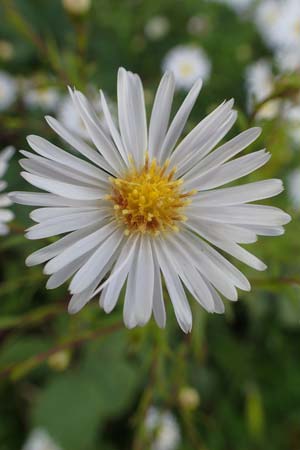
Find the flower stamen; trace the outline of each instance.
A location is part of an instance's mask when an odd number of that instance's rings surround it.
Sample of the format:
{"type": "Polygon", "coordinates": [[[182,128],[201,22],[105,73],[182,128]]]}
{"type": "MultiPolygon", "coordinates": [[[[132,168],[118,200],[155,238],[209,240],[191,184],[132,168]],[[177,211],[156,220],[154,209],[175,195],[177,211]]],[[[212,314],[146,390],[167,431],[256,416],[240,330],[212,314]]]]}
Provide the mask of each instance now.
{"type": "Polygon", "coordinates": [[[182,191],[183,179],[174,179],[176,171],[175,167],[168,173],[166,173],[171,161],[167,160],[162,166],[159,166],[155,158],[150,161],[148,152],[146,151],[144,167],[138,171],[131,158],[130,160],[131,166],[127,174],[122,178],[110,178],[112,186],[112,193],[105,198],[113,202],[114,213],[118,221],[124,224],[125,228],[124,234],[127,235],[138,232],[143,234],[148,233],[156,236],[162,232],[171,231],[175,232],[179,231],[179,223],[187,220],[186,216],[182,214],[183,210],[191,201],[190,197],[195,194],[195,191],[186,192],[182,191]]]}

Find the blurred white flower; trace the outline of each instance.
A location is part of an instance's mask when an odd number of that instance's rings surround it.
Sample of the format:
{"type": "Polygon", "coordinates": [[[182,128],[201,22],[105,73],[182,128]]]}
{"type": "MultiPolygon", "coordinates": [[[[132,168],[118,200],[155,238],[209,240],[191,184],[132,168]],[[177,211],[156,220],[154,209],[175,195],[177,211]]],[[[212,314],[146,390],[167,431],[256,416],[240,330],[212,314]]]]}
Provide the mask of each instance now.
{"type": "Polygon", "coordinates": [[[249,9],[250,7],[254,2],[254,0],[213,0],[227,5],[233,9],[239,14],[243,13],[249,9]]]}
{"type": "Polygon", "coordinates": [[[61,449],[54,441],[51,437],[46,430],[38,428],[32,431],[29,436],[27,440],[22,448],[22,450],[61,450],[61,449]]]}
{"type": "MultiPolygon", "coordinates": [[[[61,96],[61,100],[58,106],[57,111],[57,116],[58,120],[72,132],[80,137],[85,139],[90,140],[90,135],[80,115],[74,106],[72,99],[69,95],[61,96]]],[[[107,127],[106,123],[101,106],[100,98],[96,94],[94,89],[92,87],[90,97],[94,98],[92,104],[98,119],[103,127],[106,129],[107,127]]],[[[108,99],[108,103],[114,117],[116,113],[116,108],[115,104],[108,99]]]]}
{"type": "Polygon", "coordinates": [[[300,48],[291,48],[289,49],[281,49],[276,52],[276,59],[277,65],[281,73],[282,72],[292,72],[298,70],[300,70],[300,48]]]}
{"type": "Polygon", "coordinates": [[[290,138],[291,137],[295,144],[300,145],[300,104],[295,104],[291,102],[286,102],[284,106],[284,110],[283,114],[285,119],[286,119],[288,127],[287,127],[290,138]]]}
{"type": "Polygon", "coordinates": [[[262,130],[256,127],[246,130],[225,143],[219,144],[236,122],[237,113],[233,108],[233,100],[225,101],[205,118],[178,143],[202,85],[201,78],[196,81],[172,120],[170,120],[175,82],[172,72],[164,73],[155,96],[149,127],[147,123],[143,87],[139,76],[120,67],[118,74],[118,122],[112,118],[105,96],[101,92],[101,102],[107,129],[103,127],[92,105],[81,92],[69,89],[74,108],[85,123],[91,137],[89,145],[51,116],[46,117],[47,122],[57,134],[82,156],[75,156],[39,136],[28,136],[28,142],[34,152],[20,151],[26,157],[20,161],[23,179],[45,192],[16,192],[9,194],[16,203],[36,206],[29,216],[37,223],[25,231],[28,239],[40,239],[60,235],[64,236],[29,256],[25,262],[30,266],[45,263],[44,273],[50,275],[46,288],[52,289],[64,284],[70,277],[69,291],[73,294],[69,304],[69,313],[76,313],[101,292],[99,304],[108,314],[116,307],[121,289],[126,285],[123,315],[125,325],[129,328],[145,325],[153,315],[159,327],[165,327],[166,317],[162,285],[164,279],[180,327],[186,333],[192,330],[192,311],[183,286],[188,289],[200,305],[210,312],[224,313],[224,305],[220,294],[234,302],[238,297],[237,287],[248,292],[251,287],[247,278],[216,249],[229,254],[260,271],[266,269],[265,264],[238,244],[256,242],[258,235],[280,235],[284,233],[283,225],[290,221],[290,216],[277,208],[253,203],[279,194],[283,188],[280,180],[273,179],[227,187],[222,187],[255,171],[267,163],[271,156],[265,149],[236,157],[257,138],[262,130]]]}
{"type": "Polygon", "coordinates": [[[58,104],[60,97],[59,91],[53,87],[47,87],[29,86],[24,90],[23,99],[25,104],[28,108],[33,109],[38,108],[44,110],[45,112],[49,111],[54,111],[58,104]]]}
{"type": "Polygon", "coordinates": [[[300,0],[264,0],[266,1],[260,2],[256,10],[256,24],[267,44],[276,50],[283,49],[291,54],[293,52],[300,53],[300,0]]]}
{"type": "Polygon", "coordinates": [[[15,79],[10,75],[4,71],[0,71],[0,111],[2,111],[10,107],[16,99],[17,93],[17,83],[15,79]]]}
{"type": "MultiPolygon", "coordinates": [[[[267,60],[259,60],[246,68],[246,84],[249,110],[252,111],[255,104],[262,102],[272,93],[274,85],[274,78],[271,66],[267,60]]],[[[257,116],[258,118],[265,119],[273,119],[279,112],[280,104],[278,100],[271,100],[261,107],[257,116]]]]}
{"type": "MultiPolygon", "coordinates": [[[[13,203],[6,194],[0,194],[0,235],[4,235],[8,233],[9,229],[6,223],[10,221],[14,218],[14,214],[9,210],[5,208],[13,203]]],[[[7,147],[1,151],[0,156],[0,193],[6,188],[7,184],[2,178],[6,172],[8,167],[9,162],[11,158],[15,151],[14,147],[7,147]]]]}
{"type": "Polygon", "coordinates": [[[176,419],[172,413],[168,411],[161,411],[155,407],[151,406],[148,411],[145,420],[145,428],[147,432],[153,436],[152,443],[150,449],[153,450],[175,450],[178,446],[180,442],[181,438],[180,434],[180,430],[176,419]]]}
{"type": "Polygon", "coordinates": [[[278,47],[282,42],[282,38],[279,34],[280,18],[282,13],[281,6],[281,2],[278,0],[266,0],[259,2],[255,14],[255,21],[258,29],[265,40],[267,44],[273,47],[278,47]]]}
{"type": "Polygon", "coordinates": [[[78,15],[86,13],[90,9],[91,5],[91,0],[62,0],[63,8],[64,6],[65,10],[72,14],[78,15]]]}
{"type": "Polygon", "coordinates": [[[289,197],[291,201],[291,202],[296,209],[300,209],[300,169],[298,168],[292,171],[288,176],[287,185],[289,197]]]}
{"type": "Polygon", "coordinates": [[[199,47],[178,45],[180,46],[175,47],[168,52],[165,57],[162,65],[163,71],[170,71],[174,73],[177,88],[188,90],[198,78],[202,78],[204,81],[209,78],[211,69],[211,63],[203,50],[199,47]]]}
{"type": "Polygon", "coordinates": [[[164,37],[168,32],[170,28],[170,24],[168,19],[164,16],[154,16],[146,23],[144,31],[145,31],[145,35],[151,40],[158,40],[164,37]]]}
{"type": "Polygon", "coordinates": [[[284,48],[295,48],[300,52],[300,0],[282,0],[281,3],[280,14],[280,18],[278,24],[277,37],[278,35],[278,43],[284,48]]]}

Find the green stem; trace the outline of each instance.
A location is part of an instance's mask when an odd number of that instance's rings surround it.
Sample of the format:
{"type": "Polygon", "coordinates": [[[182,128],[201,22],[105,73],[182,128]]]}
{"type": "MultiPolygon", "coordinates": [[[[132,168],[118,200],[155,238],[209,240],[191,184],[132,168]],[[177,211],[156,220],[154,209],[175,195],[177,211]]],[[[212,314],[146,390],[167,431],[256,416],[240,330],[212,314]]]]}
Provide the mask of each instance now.
{"type": "Polygon", "coordinates": [[[58,352],[63,351],[69,349],[78,347],[84,343],[91,340],[98,339],[114,332],[122,328],[123,325],[120,321],[118,322],[99,329],[91,331],[85,331],[79,335],[69,338],[58,344],[48,350],[35,355],[23,362],[11,365],[5,368],[0,371],[0,378],[10,378],[13,380],[17,380],[30,370],[37,366],[46,360],[52,355],[58,352]]]}

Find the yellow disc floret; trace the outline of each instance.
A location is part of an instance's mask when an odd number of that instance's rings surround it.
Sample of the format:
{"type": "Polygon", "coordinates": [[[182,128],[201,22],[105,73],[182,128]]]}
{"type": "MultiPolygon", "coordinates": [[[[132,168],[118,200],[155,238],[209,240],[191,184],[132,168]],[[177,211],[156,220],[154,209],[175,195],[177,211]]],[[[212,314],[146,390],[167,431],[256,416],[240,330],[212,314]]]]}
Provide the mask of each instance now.
{"type": "Polygon", "coordinates": [[[156,235],[163,231],[178,231],[178,224],[187,219],[183,214],[184,207],[191,202],[189,198],[195,191],[187,192],[182,191],[183,179],[173,179],[176,172],[175,168],[168,172],[169,160],[163,166],[159,166],[154,158],[150,163],[148,154],[146,154],[145,163],[141,170],[137,170],[133,164],[126,175],[122,178],[111,178],[112,188],[112,193],[106,198],[112,201],[115,214],[117,219],[125,225],[125,234],[129,235],[134,232],[149,233],[156,235]]]}

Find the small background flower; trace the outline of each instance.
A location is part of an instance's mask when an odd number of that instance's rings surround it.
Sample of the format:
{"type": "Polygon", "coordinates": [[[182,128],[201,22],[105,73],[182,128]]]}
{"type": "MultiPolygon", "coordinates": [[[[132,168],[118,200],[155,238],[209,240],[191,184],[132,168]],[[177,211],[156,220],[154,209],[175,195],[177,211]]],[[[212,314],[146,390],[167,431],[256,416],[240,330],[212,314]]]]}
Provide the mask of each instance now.
{"type": "Polygon", "coordinates": [[[57,88],[48,85],[40,86],[36,83],[36,80],[31,80],[23,86],[23,100],[26,106],[31,109],[38,109],[47,112],[55,111],[59,103],[60,98],[60,94],[57,88]]]}
{"type": "Polygon", "coordinates": [[[148,434],[152,437],[150,447],[151,450],[176,450],[178,447],[181,439],[180,434],[180,430],[176,419],[173,414],[169,411],[161,411],[152,405],[147,412],[145,420],[145,428],[148,434]]]}
{"type": "Polygon", "coordinates": [[[0,71],[0,112],[5,110],[8,108],[13,104],[16,99],[17,95],[17,83],[13,76],[12,77],[9,73],[2,71],[0,71]]]}
{"type": "Polygon", "coordinates": [[[166,16],[154,16],[146,23],[144,31],[147,37],[151,40],[159,40],[165,36],[168,32],[170,27],[170,24],[166,16]]]}
{"type": "Polygon", "coordinates": [[[27,439],[23,447],[22,446],[22,450],[62,450],[54,441],[47,432],[46,430],[42,429],[34,429],[30,434],[27,439]]]}
{"type": "MultiPolygon", "coordinates": [[[[9,230],[7,223],[11,221],[14,217],[14,214],[6,207],[11,206],[12,203],[7,194],[1,193],[0,196],[0,235],[4,235],[8,234],[9,230]]],[[[15,151],[14,147],[7,147],[0,152],[0,193],[7,187],[7,182],[3,180],[8,167],[9,162],[15,151]]]]}
{"type": "Polygon", "coordinates": [[[162,66],[163,71],[170,71],[174,73],[177,86],[179,88],[187,90],[192,87],[193,83],[199,78],[201,78],[205,81],[209,78],[211,69],[211,64],[203,49],[199,47],[189,46],[181,46],[181,45],[172,49],[165,55],[162,66]]]}

